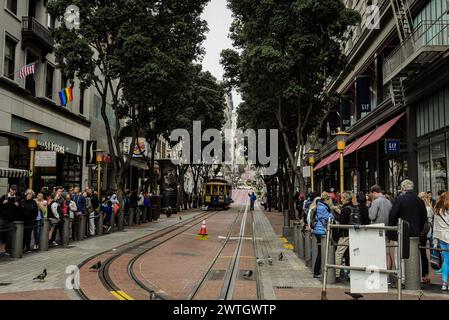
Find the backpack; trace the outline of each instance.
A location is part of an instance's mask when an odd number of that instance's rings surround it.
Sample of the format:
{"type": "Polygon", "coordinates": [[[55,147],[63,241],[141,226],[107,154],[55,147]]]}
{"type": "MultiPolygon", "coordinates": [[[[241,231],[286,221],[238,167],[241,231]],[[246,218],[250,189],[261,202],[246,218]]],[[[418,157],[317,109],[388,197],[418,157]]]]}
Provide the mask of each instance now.
{"type": "Polygon", "coordinates": [[[318,220],[317,217],[317,207],[316,207],[309,209],[310,213],[310,225],[311,229],[314,229],[316,225],[318,220]]]}
{"type": "Polygon", "coordinates": [[[349,207],[351,211],[350,215],[349,224],[352,225],[361,225],[362,223],[361,217],[360,213],[359,208],[351,206],[349,207]]]}

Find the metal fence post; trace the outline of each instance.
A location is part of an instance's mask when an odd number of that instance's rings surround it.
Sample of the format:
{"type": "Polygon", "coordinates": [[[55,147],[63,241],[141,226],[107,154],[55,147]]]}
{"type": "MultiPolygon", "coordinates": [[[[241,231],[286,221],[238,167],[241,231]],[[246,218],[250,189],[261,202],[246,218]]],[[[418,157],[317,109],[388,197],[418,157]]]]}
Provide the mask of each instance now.
{"type": "MultiPolygon", "coordinates": [[[[329,240],[327,235],[323,237],[322,238],[321,243],[322,269],[322,274],[324,274],[323,270],[324,270],[325,261],[327,261],[327,264],[334,265],[335,265],[335,252],[334,247],[332,244],[332,240],[331,236],[329,236],[329,240]],[[327,252],[327,257],[326,255],[327,252]]],[[[326,272],[327,276],[326,280],[327,284],[334,284],[336,281],[336,270],[333,268],[328,268],[326,272]]]]}
{"type": "Polygon", "coordinates": [[[39,246],[39,250],[42,251],[48,251],[49,249],[49,236],[50,224],[50,220],[46,218],[43,218],[39,223],[41,224],[40,229],[39,246]]]}
{"type": "Polygon", "coordinates": [[[151,205],[148,209],[148,222],[152,222],[154,219],[154,210],[151,205]]]}
{"type": "Polygon", "coordinates": [[[134,224],[134,218],[135,210],[137,209],[133,208],[130,208],[128,216],[128,226],[133,226],[134,224]]]}
{"type": "Polygon", "coordinates": [[[315,263],[317,258],[318,252],[318,247],[317,238],[313,235],[312,234],[311,245],[312,243],[311,249],[312,247],[312,253],[311,257],[312,257],[311,261],[311,265],[310,266],[312,270],[313,271],[315,263]]]}
{"type": "Polygon", "coordinates": [[[294,250],[295,254],[299,257],[299,251],[301,251],[299,247],[300,228],[300,226],[299,222],[294,222],[293,225],[293,238],[294,250]]]}
{"type": "Polygon", "coordinates": [[[303,259],[305,258],[305,242],[304,235],[302,231],[303,229],[303,224],[301,223],[299,224],[298,233],[298,258],[303,259]]]}
{"type": "Polygon", "coordinates": [[[410,237],[410,255],[409,259],[405,259],[405,289],[410,290],[421,290],[420,279],[420,262],[419,241],[419,237],[410,237]]]}
{"type": "Polygon", "coordinates": [[[63,230],[61,237],[61,241],[63,246],[67,246],[69,245],[69,241],[70,235],[69,237],[70,227],[70,220],[69,216],[64,216],[63,219],[63,230]]]}
{"type": "Polygon", "coordinates": [[[310,266],[312,262],[312,246],[311,231],[309,230],[304,230],[303,234],[304,238],[304,258],[306,265],[306,266],[310,266]]]}
{"type": "Polygon", "coordinates": [[[140,222],[141,208],[139,207],[137,208],[136,208],[134,217],[135,219],[134,223],[137,225],[141,223],[140,222]]]}
{"type": "Polygon", "coordinates": [[[396,266],[398,271],[397,278],[397,284],[398,300],[402,300],[402,259],[403,241],[403,237],[402,239],[403,233],[403,220],[399,218],[397,227],[398,229],[398,247],[396,251],[397,255],[397,257],[398,265],[396,266]]]}
{"type": "Polygon", "coordinates": [[[103,235],[103,222],[104,218],[102,213],[99,213],[96,222],[96,235],[99,236],[103,235]]]}
{"type": "Polygon", "coordinates": [[[124,230],[124,211],[122,210],[120,210],[118,214],[118,230],[120,231],[124,230]]]}
{"type": "Polygon", "coordinates": [[[78,221],[78,231],[77,235],[78,241],[80,241],[84,240],[85,233],[86,227],[86,218],[84,214],[82,214],[77,217],[78,221]]]}
{"type": "Polygon", "coordinates": [[[23,254],[23,246],[24,226],[24,222],[22,221],[14,221],[13,223],[12,240],[11,246],[12,244],[11,253],[12,253],[11,257],[14,258],[22,258],[23,254]]]}
{"type": "Polygon", "coordinates": [[[142,210],[142,223],[146,223],[147,221],[148,211],[148,207],[143,207],[142,210]]]}

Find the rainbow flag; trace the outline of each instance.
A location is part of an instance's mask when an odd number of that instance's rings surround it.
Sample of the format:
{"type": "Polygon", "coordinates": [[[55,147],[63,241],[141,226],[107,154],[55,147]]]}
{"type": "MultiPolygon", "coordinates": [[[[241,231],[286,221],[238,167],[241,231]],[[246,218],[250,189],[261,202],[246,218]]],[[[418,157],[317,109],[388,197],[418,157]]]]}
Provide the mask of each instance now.
{"type": "Polygon", "coordinates": [[[59,92],[59,96],[61,104],[61,106],[66,106],[68,102],[72,102],[73,100],[73,91],[71,87],[67,87],[59,92]]]}

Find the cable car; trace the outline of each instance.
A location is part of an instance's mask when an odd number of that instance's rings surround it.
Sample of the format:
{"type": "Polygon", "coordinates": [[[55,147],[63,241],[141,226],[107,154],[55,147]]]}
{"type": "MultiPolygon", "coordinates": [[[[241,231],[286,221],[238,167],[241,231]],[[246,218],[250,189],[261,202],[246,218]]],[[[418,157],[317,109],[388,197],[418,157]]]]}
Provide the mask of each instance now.
{"type": "Polygon", "coordinates": [[[233,201],[232,198],[232,184],[224,179],[211,179],[207,181],[204,187],[204,193],[203,204],[211,208],[219,208],[228,209],[233,201]]]}

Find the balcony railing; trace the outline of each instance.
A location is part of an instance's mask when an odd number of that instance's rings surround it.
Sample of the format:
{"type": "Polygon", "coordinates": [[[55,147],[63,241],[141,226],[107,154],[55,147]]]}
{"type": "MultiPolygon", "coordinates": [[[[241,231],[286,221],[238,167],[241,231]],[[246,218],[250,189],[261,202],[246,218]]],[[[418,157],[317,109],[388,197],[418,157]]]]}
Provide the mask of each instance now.
{"type": "Polygon", "coordinates": [[[394,50],[384,61],[383,67],[384,85],[391,81],[392,79],[403,71],[407,71],[407,68],[419,66],[425,63],[430,63],[442,52],[449,49],[448,29],[449,25],[449,20],[441,19],[437,20],[425,20],[415,27],[414,31],[410,37],[404,41],[404,43],[394,50]]]}
{"type": "Polygon", "coordinates": [[[50,31],[46,27],[41,24],[33,17],[22,17],[22,35],[25,44],[28,41],[32,41],[39,45],[47,54],[53,50],[53,39],[50,31]]]}

